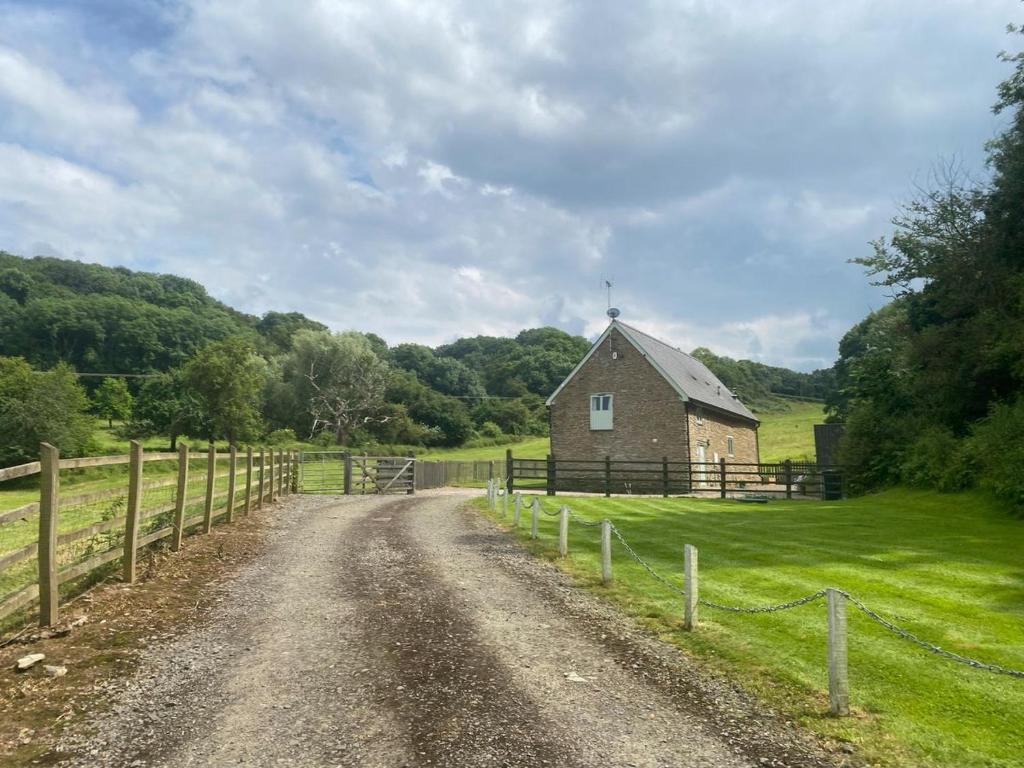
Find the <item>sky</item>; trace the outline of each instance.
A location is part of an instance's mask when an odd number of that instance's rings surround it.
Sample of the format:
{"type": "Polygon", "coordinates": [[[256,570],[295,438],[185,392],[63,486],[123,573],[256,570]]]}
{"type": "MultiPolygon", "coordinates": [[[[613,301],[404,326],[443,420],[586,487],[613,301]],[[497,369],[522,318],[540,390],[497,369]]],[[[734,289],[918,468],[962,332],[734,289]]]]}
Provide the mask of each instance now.
{"type": "Polygon", "coordinates": [[[984,143],[999,132],[1005,119],[992,114],[996,85],[1011,72],[996,54],[1019,43],[1005,29],[1024,15],[1018,0],[853,0],[500,2],[429,0],[267,3],[256,0],[0,0],[0,249],[26,256],[48,255],[193,277],[219,299],[246,312],[300,311],[335,328],[373,331],[393,343],[412,341],[435,345],[469,334],[507,335],[545,324],[593,337],[606,325],[606,278],[623,319],[684,349],[705,345],[722,354],[807,370],[832,364],[842,333],[888,299],[849,259],[870,254],[869,242],[892,231],[890,220],[942,164],[985,178],[984,143]]]}

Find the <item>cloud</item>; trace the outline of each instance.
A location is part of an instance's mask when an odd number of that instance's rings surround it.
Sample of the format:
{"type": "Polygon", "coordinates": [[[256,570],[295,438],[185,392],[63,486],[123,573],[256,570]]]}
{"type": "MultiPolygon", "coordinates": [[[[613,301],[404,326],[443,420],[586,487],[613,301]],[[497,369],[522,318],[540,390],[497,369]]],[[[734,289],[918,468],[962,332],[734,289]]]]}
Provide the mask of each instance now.
{"type": "Polygon", "coordinates": [[[376,331],[391,341],[441,342],[468,333],[510,333],[542,322],[594,335],[605,323],[602,278],[613,277],[625,318],[680,344],[805,368],[828,364],[842,331],[884,300],[847,261],[888,228],[896,203],[910,194],[911,180],[941,156],[959,155],[968,171],[983,169],[982,145],[1002,124],[988,112],[996,83],[1008,74],[994,54],[1006,44],[1002,29],[1020,10],[1012,0],[886,3],[857,0],[837,6],[799,0],[764,3],[622,3],[534,0],[486,6],[461,0],[265,4],[252,0],[150,0],[133,4],[0,1],[0,217],[5,249],[30,255],[37,250],[188,275],[246,312],[298,309],[332,325],[376,331]]]}

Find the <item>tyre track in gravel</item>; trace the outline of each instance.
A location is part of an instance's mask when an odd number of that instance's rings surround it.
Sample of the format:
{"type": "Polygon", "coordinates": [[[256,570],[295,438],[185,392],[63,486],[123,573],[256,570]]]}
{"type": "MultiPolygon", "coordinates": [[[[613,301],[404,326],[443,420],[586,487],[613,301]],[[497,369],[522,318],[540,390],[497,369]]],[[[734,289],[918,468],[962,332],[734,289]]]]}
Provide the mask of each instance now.
{"type": "Polygon", "coordinates": [[[827,766],[836,764],[796,732],[726,685],[712,681],[674,652],[642,635],[600,601],[572,588],[563,573],[529,556],[513,539],[476,513],[461,509],[467,494],[443,490],[406,497],[295,498],[275,520],[267,552],[221,590],[217,618],[166,646],[151,648],[138,673],[130,680],[114,683],[115,713],[96,718],[92,731],[71,729],[65,742],[66,765],[85,766],[465,766],[667,767],[827,766]]]}

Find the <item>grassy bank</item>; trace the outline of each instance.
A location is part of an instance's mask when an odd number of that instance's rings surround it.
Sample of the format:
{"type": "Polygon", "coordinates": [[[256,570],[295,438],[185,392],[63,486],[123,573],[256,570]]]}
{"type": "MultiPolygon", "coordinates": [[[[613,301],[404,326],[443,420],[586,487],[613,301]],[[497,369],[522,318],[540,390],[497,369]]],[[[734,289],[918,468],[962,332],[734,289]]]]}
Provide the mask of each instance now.
{"type": "Polygon", "coordinates": [[[824,411],[821,403],[790,401],[786,403],[788,410],[761,414],[757,414],[762,423],[758,431],[761,461],[766,463],[779,462],[786,459],[801,460],[814,460],[815,454],[813,426],[824,422],[824,411]]]}
{"type": "MultiPolygon", "coordinates": [[[[640,554],[680,587],[682,544],[691,543],[700,548],[702,597],[724,604],[753,605],[781,603],[828,586],[840,586],[899,624],[949,650],[1016,669],[1024,669],[1024,575],[1019,554],[1024,550],[1024,523],[1007,517],[979,494],[940,495],[896,489],[880,495],[839,502],[773,502],[765,506],[689,499],[542,498],[546,510],[567,502],[576,514],[595,520],[608,516],[640,554]]],[[[883,765],[969,766],[1024,766],[1024,737],[1018,714],[1024,710],[1024,681],[956,665],[892,635],[850,606],[850,681],[855,717],[838,719],[827,716],[826,620],[823,602],[774,614],[733,614],[702,608],[699,632],[681,631],[681,599],[651,578],[614,542],[615,584],[608,588],[600,586],[598,529],[571,526],[569,559],[562,563],[582,585],[604,595],[661,636],[733,678],[821,735],[853,744],[871,762],[883,765]]],[[[542,516],[539,552],[553,557],[558,518],[542,516]]],[[[529,529],[526,515],[521,536],[529,529]]]]}

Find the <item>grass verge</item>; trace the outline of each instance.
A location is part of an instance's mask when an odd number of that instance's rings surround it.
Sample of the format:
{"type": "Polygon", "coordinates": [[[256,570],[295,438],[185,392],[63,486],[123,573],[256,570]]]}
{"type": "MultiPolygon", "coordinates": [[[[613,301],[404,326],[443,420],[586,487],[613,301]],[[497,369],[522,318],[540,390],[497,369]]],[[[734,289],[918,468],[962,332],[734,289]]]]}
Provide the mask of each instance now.
{"type": "MultiPolygon", "coordinates": [[[[726,501],[636,498],[541,498],[550,513],[566,502],[577,515],[593,520],[609,517],[632,546],[660,572],[681,588],[682,545],[689,542],[700,548],[702,598],[736,606],[782,603],[826,586],[840,586],[897,623],[951,651],[1017,669],[1024,669],[1024,574],[1019,553],[1024,550],[1024,523],[1011,519],[979,493],[945,495],[901,490],[840,502],[775,502],[762,506],[726,501]]],[[[681,627],[681,598],[651,578],[613,539],[614,585],[599,585],[599,529],[570,526],[570,557],[559,562],[583,586],[609,598],[635,619],[712,668],[743,682],[744,686],[824,738],[851,743],[866,760],[877,765],[967,766],[1024,766],[1024,735],[1018,715],[1024,710],[1024,681],[956,665],[898,638],[849,606],[850,677],[853,718],[827,716],[826,621],[824,602],[774,614],[729,614],[702,607],[699,631],[687,633],[681,627]]],[[[557,541],[557,517],[542,516],[535,551],[553,557],[557,541]]],[[[530,515],[525,508],[519,536],[528,537],[530,515]]]]}

